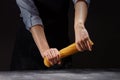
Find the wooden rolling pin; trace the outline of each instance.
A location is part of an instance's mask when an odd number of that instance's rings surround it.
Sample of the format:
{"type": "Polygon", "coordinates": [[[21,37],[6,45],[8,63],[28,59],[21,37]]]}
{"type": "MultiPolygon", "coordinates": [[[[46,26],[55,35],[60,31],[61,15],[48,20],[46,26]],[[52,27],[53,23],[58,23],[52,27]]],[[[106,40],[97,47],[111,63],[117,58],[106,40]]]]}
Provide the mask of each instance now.
{"type": "MultiPolygon", "coordinates": [[[[77,47],[76,49],[76,44],[74,43],[60,50],[60,59],[64,58],[70,55],[72,55],[78,52],[77,47]]],[[[44,58],[44,64],[47,68],[48,67],[52,66],[46,58],[44,58]]],[[[92,43],[94,42],[90,41],[92,45],[94,44],[92,43]]]]}

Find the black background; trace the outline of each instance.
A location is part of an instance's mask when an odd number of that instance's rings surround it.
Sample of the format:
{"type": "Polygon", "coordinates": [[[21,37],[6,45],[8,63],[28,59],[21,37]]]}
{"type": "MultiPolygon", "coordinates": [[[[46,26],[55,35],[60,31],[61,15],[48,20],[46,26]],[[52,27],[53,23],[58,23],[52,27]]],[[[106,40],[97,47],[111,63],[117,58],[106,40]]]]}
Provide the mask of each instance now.
{"type": "MultiPolygon", "coordinates": [[[[92,39],[94,43],[93,50],[92,52],[86,52],[73,55],[73,67],[76,68],[82,68],[86,67],[91,68],[114,68],[119,68],[120,66],[120,53],[119,49],[120,41],[120,21],[119,23],[120,16],[119,7],[119,3],[118,1],[108,0],[91,0],[91,5],[90,3],[88,15],[86,23],[86,28],[87,28],[91,38],[92,39]]],[[[16,4],[15,0],[2,0],[0,3],[0,70],[9,70],[10,68],[11,58],[14,47],[16,36],[17,31],[18,27],[24,26],[23,25],[23,24],[19,19],[19,10],[16,4]]],[[[73,34],[70,33],[70,36],[72,42],[73,40],[73,34]],[[71,36],[72,34],[72,38],[71,36]]],[[[72,15],[73,12],[72,11],[70,15],[72,15]]],[[[72,20],[73,19],[69,20],[72,21],[72,20]]],[[[70,25],[72,25],[71,23],[70,25]]]]}

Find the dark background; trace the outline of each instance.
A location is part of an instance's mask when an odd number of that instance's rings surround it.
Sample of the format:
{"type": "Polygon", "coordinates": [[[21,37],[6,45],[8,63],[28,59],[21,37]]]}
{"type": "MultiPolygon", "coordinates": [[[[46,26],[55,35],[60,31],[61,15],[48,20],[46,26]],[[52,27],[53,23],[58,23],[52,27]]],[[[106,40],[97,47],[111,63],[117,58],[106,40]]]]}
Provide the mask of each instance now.
{"type": "MultiPolygon", "coordinates": [[[[119,68],[120,66],[120,53],[119,49],[120,41],[120,24],[119,19],[120,17],[119,6],[120,8],[119,3],[118,1],[108,0],[91,0],[91,3],[89,7],[89,12],[86,23],[86,28],[87,28],[91,38],[92,39],[94,43],[93,50],[92,52],[86,52],[73,55],[73,67],[76,68],[87,68],[85,67],[92,68],[119,68]]],[[[16,38],[17,30],[19,27],[23,27],[23,23],[19,20],[19,10],[15,2],[15,0],[2,0],[0,3],[0,43],[0,70],[8,70],[10,69],[11,59],[14,48],[14,46],[16,38]]],[[[75,34],[70,33],[70,37],[72,43],[73,40],[73,35],[75,34]]],[[[73,11],[71,11],[70,15],[74,14],[73,13],[73,11]]],[[[71,22],[70,25],[73,25],[71,22]]],[[[73,19],[69,20],[72,21],[72,20],[73,19]]],[[[71,8],[73,8],[72,6],[71,8]]]]}

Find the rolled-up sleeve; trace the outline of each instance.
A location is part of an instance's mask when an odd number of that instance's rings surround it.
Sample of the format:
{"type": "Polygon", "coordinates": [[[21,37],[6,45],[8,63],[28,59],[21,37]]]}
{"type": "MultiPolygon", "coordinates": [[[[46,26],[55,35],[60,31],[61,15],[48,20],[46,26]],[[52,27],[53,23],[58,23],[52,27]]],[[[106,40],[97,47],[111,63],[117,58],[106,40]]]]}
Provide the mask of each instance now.
{"type": "MultiPolygon", "coordinates": [[[[90,2],[90,0],[85,0],[88,6],[89,6],[90,2]]],[[[74,5],[78,0],[73,0],[74,5]]]]}
{"type": "Polygon", "coordinates": [[[33,1],[31,0],[16,0],[16,2],[19,8],[20,8],[20,13],[21,11],[20,15],[23,19],[23,21],[25,25],[27,30],[30,30],[31,27],[35,25],[39,25],[37,24],[43,25],[42,21],[39,15],[39,13],[33,1]]]}

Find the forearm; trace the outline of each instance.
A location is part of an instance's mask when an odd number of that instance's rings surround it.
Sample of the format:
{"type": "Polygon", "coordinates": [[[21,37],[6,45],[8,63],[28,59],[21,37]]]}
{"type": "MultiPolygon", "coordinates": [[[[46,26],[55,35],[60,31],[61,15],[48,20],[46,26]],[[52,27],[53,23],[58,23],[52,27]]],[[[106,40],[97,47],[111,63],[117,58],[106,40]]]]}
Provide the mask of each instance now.
{"type": "MultiPolygon", "coordinates": [[[[49,45],[48,44],[45,36],[44,29],[41,25],[35,25],[37,26],[33,26],[30,30],[30,31],[32,34],[34,40],[41,54],[42,55],[43,55],[44,52],[48,49],[49,49],[49,45]]],[[[44,56],[42,56],[42,57],[43,57],[44,56]]]]}
{"type": "Polygon", "coordinates": [[[74,26],[76,29],[76,25],[80,24],[84,24],[86,20],[88,9],[88,7],[85,1],[83,0],[79,0],[75,5],[75,13],[74,26]]]}
{"type": "Polygon", "coordinates": [[[75,21],[74,19],[75,22],[74,23],[75,37],[76,46],[79,51],[83,51],[87,50],[91,51],[91,47],[92,47],[91,41],[88,33],[85,27],[85,23],[88,11],[88,6],[84,0],[78,0],[78,1],[75,5],[75,21]]]}

